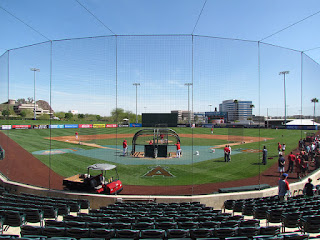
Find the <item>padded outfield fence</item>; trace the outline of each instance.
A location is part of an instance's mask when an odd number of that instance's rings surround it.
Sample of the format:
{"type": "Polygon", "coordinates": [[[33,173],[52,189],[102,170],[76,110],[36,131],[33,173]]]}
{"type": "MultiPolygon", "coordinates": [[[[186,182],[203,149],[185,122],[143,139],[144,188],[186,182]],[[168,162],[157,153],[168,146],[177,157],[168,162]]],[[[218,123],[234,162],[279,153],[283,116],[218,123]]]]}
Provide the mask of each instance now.
{"type": "MultiPolygon", "coordinates": [[[[170,165],[162,162],[142,165],[133,169],[124,164],[119,164],[119,173],[127,185],[151,185],[162,186],[185,185],[195,186],[204,183],[210,183],[234,180],[240,171],[247,172],[241,166],[248,167],[253,173],[246,176],[258,175],[253,185],[265,184],[261,174],[276,161],[276,142],[285,142],[288,149],[295,149],[298,140],[305,137],[307,130],[295,131],[281,129],[268,132],[263,129],[266,125],[263,117],[272,117],[280,119],[296,117],[302,122],[302,118],[314,116],[314,105],[310,100],[317,96],[317,86],[320,73],[320,65],[303,52],[261,42],[194,35],[134,35],[118,36],[111,35],[96,37],[51,41],[9,50],[0,57],[0,103],[6,103],[10,100],[33,98],[46,101],[55,112],[76,110],[80,113],[88,113],[110,117],[116,108],[136,114],[140,124],[142,114],[170,113],[177,110],[179,123],[190,125],[206,122],[210,111],[216,118],[228,115],[215,115],[212,106],[219,110],[219,104],[226,100],[251,101],[249,114],[242,116],[239,103],[233,124],[244,127],[220,128],[215,118],[213,133],[210,128],[191,128],[187,127],[175,129],[181,137],[182,149],[184,145],[190,147],[190,152],[185,151],[183,157],[187,158],[187,164],[170,165]],[[241,142],[246,144],[233,146],[231,150],[257,150],[234,155],[230,164],[249,161],[247,165],[235,165],[231,168],[238,171],[225,172],[231,169],[224,165],[223,157],[217,158],[213,157],[225,144],[241,142]],[[158,176],[147,179],[145,175],[153,167],[159,166],[173,174],[173,178],[158,176]],[[265,144],[268,148],[270,160],[267,166],[260,166],[262,155],[260,151],[265,144]],[[204,146],[210,159],[198,160],[204,146]],[[283,71],[289,71],[285,90],[283,75],[278,74],[283,71]],[[199,137],[198,133],[207,136],[227,136],[222,139],[199,137]],[[246,136],[258,137],[258,141],[246,142],[246,136]],[[38,68],[41,72],[32,72],[29,68],[38,68]],[[284,97],[287,103],[284,107],[284,97]]],[[[27,140],[28,136],[20,131],[2,131],[16,141],[25,141],[26,145],[21,144],[31,153],[37,150],[51,150],[63,148],[62,144],[71,149],[73,143],[51,139],[58,136],[74,136],[74,129],[48,128],[50,129],[34,129],[30,139],[38,139],[34,146],[27,140]]],[[[141,125],[130,128],[125,127],[85,128],[78,129],[80,137],[91,135],[114,134],[112,140],[105,138],[94,138],[83,141],[87,144],[102,146],[99,151],[114,149],[112,156],[121,160],[122,142],[124,138],[130,141],[141,125]]],[[[55,155],[36,157],[51,169],[63,176],[74,174],[92,163],[101,161],[92,153],[89,158],[71,155],[71,159],[78,163],[71,167],[66,157],[55,155]]],[[[13,166],[8,162],[1,161],[1,172],[9,178],[13,176],[13,166]]],[[[122,114],[115,112],[115,118],[104,124],[122,124],[122,114]]],[[[6,117],[1,125],[20,125],[6,117]]],[[[45,185],[52,189],[51,173],[48,172],[45,185]]],[[[43,123],[34,125],[53,125],[52,120],[48,119],[43,123]]],[[[6,151],[6,160],[10,161],[15,156],[6,151]]],[[[2,104],[0,110],[10,109],[8,105],[2,104]]],[[[194,194],[194,188],[190,187],[186,194],[194,194]]],[[[11,146],[1,144],[5,150],[11,146]]],[[[86,151],[84,145],[76,145],[86,151]]],[[[317,116],[318,105],[315,106],[317,116]]],[[[132,158],[131,162],[139,161],[132,158]]]]}

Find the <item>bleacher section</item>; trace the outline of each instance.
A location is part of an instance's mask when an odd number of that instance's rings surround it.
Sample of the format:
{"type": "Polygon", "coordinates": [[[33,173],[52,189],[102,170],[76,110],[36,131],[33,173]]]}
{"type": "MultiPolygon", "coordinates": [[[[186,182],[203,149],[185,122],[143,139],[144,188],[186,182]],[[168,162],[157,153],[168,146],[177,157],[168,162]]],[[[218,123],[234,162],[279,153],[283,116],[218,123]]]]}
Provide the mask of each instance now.
{"type": "MultiPolygon", "coordinates": [[[[1,231],[0,240],[8,236],[4,233],[11,227],[29,227],[28,224],[38,224],[40,229],[42,229],[44,221],[50,219],[56,221],[59,216],[65,216],[71,213],[75,214],[79,213],[81,209],[88,209],[90,205],[89,201],[85,200],[69,199],[50,197],[46,197],[29,194],[22,194],[20,195],[8,193],[4,190],[0,196],[0,217],[1,231]]],[[[12,237],[16,238],[14,234],[12,237]]],[[[35,226],[29,226],[30,228],[35,226]]]]}
{"type": "Polygon", "coordinates": [[[320,197],[306,198],[300,195],[290,198],[284,202],[280,202],[277,196],[226,201],[223,209],[214,209],[199,202],[165,203],[147,202],[119,202],[95,209],[91,209],[88,201],[82,200],[46,197],[28,194],[19,195],[3,192],[0,198],[0,209],[2,234],[0,239],[79,239],[83,240],[96,239],[201,239],[223,239],[227,240],[244,239],[320,239],[313,233],[320,234],[320,197]],[[19,227],[21,234],[13,235],[5,234],[10,227],[19,227]],[[52,215],[44,212],[49,208],[53,211],[52,215]]]}

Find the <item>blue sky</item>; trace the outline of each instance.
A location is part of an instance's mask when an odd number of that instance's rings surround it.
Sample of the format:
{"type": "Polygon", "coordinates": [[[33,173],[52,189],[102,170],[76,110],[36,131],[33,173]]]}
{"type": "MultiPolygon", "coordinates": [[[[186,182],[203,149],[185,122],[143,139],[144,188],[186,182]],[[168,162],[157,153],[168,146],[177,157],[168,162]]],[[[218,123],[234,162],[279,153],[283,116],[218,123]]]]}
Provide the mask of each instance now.
{"type": "Polygon", "coordinates": [[[37,75],[36,98],[50,101],[55,111],[76,109],[83,113],[94,113],[106,115],[116,106],[135,112],[135,88],[132,84],[137,82],[141,84],[138,88],[138,113],[147,112],[167,112],[178,109],[187,110],[188,90],[184,83],[193,82],[191,105],[194,111],[209,111],[209,104],[216,108],[223,100],[230,99],[252,100],[255,106],[254,115],[283,115],[284,95],[283,76],[278,75],[280,71],[288,70],[286,90],[288,114],[313,114],[313,106],[310,101],[314,97],[320,98],[316,86],[319,82],[320,68],[320,32],[318,28],[320,21],[320,2],[316,0],[312,1],[238,0],[208,0],[196,25],[200,13],[205,2],[200,0],[148,0],[106,1],[102,0],[78,1],[95,15],[99,21],[91,15],[75,0],[57,0],[53,1],[33,0],[20,1],[16,0],[0,0],[0,6],[9,12],[0,9],[1,34],[0,43],[0,66],[1,102],[7,98],[33,97],[34,92],[33,77],[30,67],[36,67],[42,69],[37,75]],[[104,36],[100,38],[92,38],[69,41],[55,41],[57,40],[89,37],[104,36]],[[295,25],[275,35],[267,37],[295,23],[295,25]],[[42,42],[46,43],[25,48],[20,47],[42,42]],[[297,24],[297,22],[315,13],[315,15],[297,24]],[[52,59],[50,57],[51,46],[48,40],[52,40],[52,59]],[[147,35],[145,36],[121,36],[123,35],[147,35]],[[52,61],[52,75],[50,67],[52,61]]]}

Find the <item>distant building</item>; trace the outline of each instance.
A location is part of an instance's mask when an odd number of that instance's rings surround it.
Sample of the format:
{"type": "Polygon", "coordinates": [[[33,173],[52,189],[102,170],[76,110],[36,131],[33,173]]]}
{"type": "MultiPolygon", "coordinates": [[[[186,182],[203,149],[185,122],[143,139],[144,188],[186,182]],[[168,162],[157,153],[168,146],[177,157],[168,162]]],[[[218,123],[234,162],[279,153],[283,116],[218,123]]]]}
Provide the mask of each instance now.
{"type": "Polygon", "coordinates": [[[172,110],[171,113],[177,113],[178,115],[178,122],[188,122],[189,116],[190,113],[190,121],[192,122],[194,119],[194,115],[191,110],[190,112],[183,110],[172,110]]]}
{"type": "Polygon", "coordinates": [[[207,120],[207,123],[212,124],[223,124],[227,122],[228,114],[227,112],[220,112],[214,111],[216,112],[205,112],[205,116],[207,120]]]}
{"type": "Polygon", "coordinates": [[[253,115],[252,118],[253,122],[256,123],[264,123],[266,119],[266,117],[264,116],[257,116],[253,115]]]}
{"type": "Polygon", "coordinates": [[[67,112],[74,114],[74,115],[78,114],[78,110],[70,110],[67,112]]]}
{"type": "Polygon", "coordinates": [[[12,99],[9,99],[7,103],[7,104],[11,105],[15,105],[16,104],[16,100],[12,99]]]}
{"type": "Polygon", "coordinates": [[[50,110],[46,110],[39,107],[38,104],[30,103],[23,103],[25,104],[14,105],[13,108],[16,114],[20,114],[22,110],[31,110],[33,113],[35,107],[36,115],[39,116],[44,114],[48,114],[52,115],[52,113],[50,113],[50,110]]]}
{"type": "Polygon", "coordinates": [[[37,116],[40,116],[44,114],[47,114],[52,116],[54,113],[54,112],[51,107],[46,101],[42,100],[38,100],[36,103],[36,105],[34,102],[30,102],[24,101],[24,103],[21,103],[13,99],[9,99],[8,102],[3,103],[3,104],[7,104],[12,106],[14,111],[17,115],[21,114],[21,111],[26,110],[30,110],[32,113],[35,110],[37,116]]]}
{"type": "Polygon", "coordinates": [[[229,122],[236,121],[247,121],[247,120],[252,118],[252,101],[234,100],[226,100],[219,104],[219,112],[223,112],[227,113],[228,119],[229,122]]]}

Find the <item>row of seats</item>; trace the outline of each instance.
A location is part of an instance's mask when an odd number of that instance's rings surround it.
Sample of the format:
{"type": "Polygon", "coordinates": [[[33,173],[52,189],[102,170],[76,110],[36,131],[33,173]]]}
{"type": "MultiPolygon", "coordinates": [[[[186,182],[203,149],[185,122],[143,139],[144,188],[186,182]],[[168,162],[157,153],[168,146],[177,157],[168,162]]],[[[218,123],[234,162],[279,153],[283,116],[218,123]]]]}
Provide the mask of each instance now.
{"type": "Polygon", "coordinates": [[[138,213],[130,214],[123,213],[115,214],[97,214],[93,213],[85,214],[81,214],[77,216],[64,216],[64,219],[71,220],[81,221],[81,218],[89,219],[93,220],[97,219],[98,221],[107,222],[118,222],[116,221],[125,222],[136,222],[140,221],[149,222],[170,221],[172,222],[177,221],[175,222],[190,221],[200,221],[198,222],[207,221],[217,221],[237,219],[240,217],[238,216],[234,216],[230,213],[215,213],[208,212],[204,213],[198,213],[200,214],[192,213],[182,214],[174,213],[165,215],[160,213],[159,214],[155,213],[151,214],[142,214],[138,213]]]}
{"type": "MultiPolygon", "coordinates": [[[[305,234],[289,233],[291,234],[280,234],[275,236],[265,235],[254,236],[250,238],[244,236],[228,237],[222,239],[226,240],[279,240],[305,240],[309,239],[309,236],[305,234]]],[[[0,239],[10,239],[31,240],[105,240],[110,238],[88,237],[83,238],[63,237],[51,237],[32,235],[33,236],[27,235],[23,237],[20,237],[16,235],[0,235],[0,239]]],[[[201,240],[221,240],[221,238],[215,237],[210,237],[208,238],[196,238],[194,239],[201,240]]],[[[109,239],[114,240],[119,240],[126,239],[126,238],[119,238],[114,237],[109,239]]],[[[195,238],[189,238],[185,237],[187,238],[175,238],[177,239],[192,240],[195,238]]],[[[150,238],[159,240],[163,238],[150,238]]],[[[130,237],[131,238],[127,238],[127,239],[135,239],[130,237]]],[[[143,239],[140,236],[139,239],[143,239]]],[[[168,239],[168,238],[164,238],[164,240],[168,239]]]]}
{"type": "Polygon", "coordinates": [[[130,222],[126,221],[120,222],[113,222],[107,223],[99,221],[94,222],[90,221],[65,221],[45,220],[45,227],[69,227],[92,228],[119,229],[174,229],[178,228],[185,229],[208,228],[223,228],[234,227],[232,228],[239,227],[260,227],[260,220],[250,219],[249,220],[245,220],[213,221],[196,222],[192,221],[180,222],[162,221],[156,222],[130,222]]]}
{"type": "Polygon", "coordinates": [[[89,208],[90,204],[88,200],[81,200],[58,198],[51,198],[28,194],[19,195],[3,192],[0,196],[0,226],[1,232],[6,231],[11,227],[19,227],[28,223],[40,223],[40,226],[43,226],[44,219],[52,219],[57,220],[58,215],[63,216],[68,215],[72,212],[78,213],[80,209],[89,208]]]}
{"type": "Polygon", "coordinates": [[[195,229],[123,229],[111,229],[99,228],[95,229],[83,228],[74,228],[52,227],[48,227],[30,226],[26,225],[21,227],[21,236],[34,236],[59,237],[72,237],[77,239],[86,237],[110,239],[111,238],[119,238],[142,239],[148,238],[161,239],[186,238],[196,239],[201,238],[217,238],[221,239],[238,236],[239,237],[254,238],[252,237],[262,235],[273,236],[278,236],[280,233],[280,226],[238,228],[219,228],[211,229],[207,228],[195,229]]]}
{"type": "Polygon", "coordinates": [[[15,202],[0,201],[0,212],[11,211],[15,211],[26,212],[32,209],[43,213],[44,218],[53,218],[57,219],[58,215],[62,216],[70,214],[70,206],[64,204],[48,205],[27,204],[23,204],[15,202]]]}
{"type": "Polygon", "coordinates": [[[303,195],[298,195],[296,196],[288,199],[288,200],[284,202],[280,202],[277,196],[258,198],[254,198],[234,200],[228,200],[224,202],[224,208],[230,210],[234,212],[242,212],[245,216],[247,209],[245,208],[265,206],[266,207],[272,207],[279,206],[284,207],[288,210],[292,209],[296,210],[304,206],[319,206],[320,204],[320,196],[315,196],[310,198],[306,198],[305,199],[303,195]]]}
{"type": "Polygon", "coordinates": [[[121,209],[125,208],[126,209],[131,208],[135,208],[136,209],[142,207],[151,209],[156,208],[164,209],[169,207],[170,208],[178,208],[182,207],[185,208],[191,208],[195,207],[206,208],[206,205],[196,201],[194,202],[184,202],[178,203],[174,202],[172,203],[166,203],[146,202],[117,202],[104,207],[100,207],[100,209],[121,209]]]}
{"type": "Polygon", "coordinates": [[[74,199],[58,197],[38,196],[40,195],[25,193],[23,193],[19,196],[23,196],[23,198],[27,198],[32,200],[33,199],[40,199],[46,201],[50,201],[52,200],[56,202],[67,203],[78,202],[76,203],[80,204],[81,209],[89,209],[90,207],[90,201],[85,199],[74,199]]]}
{"type": "Polygon", "coordinates": [[[136,217],[141,216],[155,217],[164,216],[174,216],[172,217],[181,216],[185,216],[196,217],[200,215],[204,216],[213,215],[221,213],[221,210],[215,210],[211,207],[207,207],[203,204],[198,203],[188,204],[187,203],[183,204],[166,204],[158,203],[160,204],[153,203],[143,204],[115,203],[117,204],[112,204],[106,207],[100,207],[100,209],[90,209],[89,212],[90,214],[105,215],[109,215],[110,217],[115,216],[115,217],[120,216],[136,217]]]}
{"type": "Polygon", "coordinates": [[[8,193],[4,193],[0,196],[0,200],[5,201],[12,201],[23,204],[47,205],[57,205],[62,204],[67,205],[69,206],[71,211],[74,212],[79,212],[81,208],[82,209],[89,209],[90,207],[90,203],[88,200],[70,199],[59,198],[49,197],[39,196],[29,195],[31,194],[25,195],[26,194],[19,195],[8,193]]]}
{"type": "Polygon", "coordinates": [[[225,209],[233,210],[233,214],[240,211],[242,215],[253,216],[254,219],[266,219],[267,225],[271,223],[282,223],[282,231],[285,232],[285,227],[292,228],[299,228],[301,232],[316,233],[320,233],[320,200],[319,196],[309,198],[305,198],[301,195],[299,195],[289,199],[285,202],[280,202],[276,196],[272,197],[259,198],[235,200],[227,200],[224,205],[225,209]]]}

